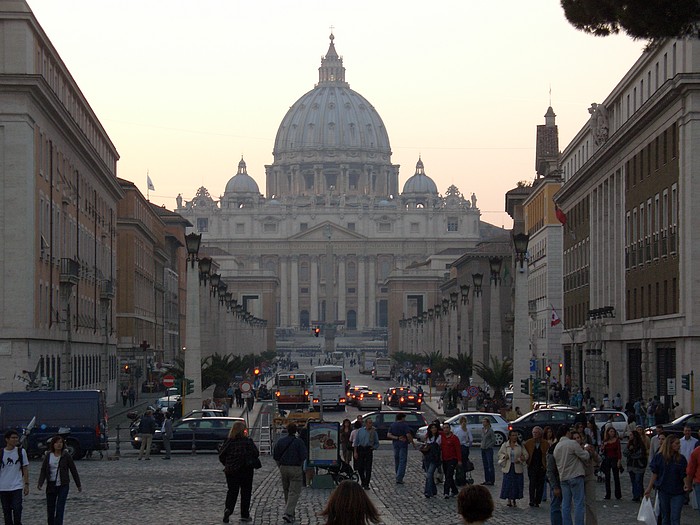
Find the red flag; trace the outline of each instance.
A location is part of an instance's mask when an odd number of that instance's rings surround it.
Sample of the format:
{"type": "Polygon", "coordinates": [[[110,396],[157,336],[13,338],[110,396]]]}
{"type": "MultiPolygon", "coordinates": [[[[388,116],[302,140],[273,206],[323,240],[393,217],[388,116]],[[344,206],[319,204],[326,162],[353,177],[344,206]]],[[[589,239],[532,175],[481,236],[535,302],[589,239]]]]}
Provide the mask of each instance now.
{"type": "Polygon", "coordinates": [[[560,222],[562,225],[566,225],[567,219],[567,217],[565,213],[555,204],[555,213],[557,218],[560,222]]]}
{"type": "Polygon", "coordinates": [[[561,320],[557,314],[552,304],[551,323],[551,327],[553,327],[561,323],[561,320]]]}

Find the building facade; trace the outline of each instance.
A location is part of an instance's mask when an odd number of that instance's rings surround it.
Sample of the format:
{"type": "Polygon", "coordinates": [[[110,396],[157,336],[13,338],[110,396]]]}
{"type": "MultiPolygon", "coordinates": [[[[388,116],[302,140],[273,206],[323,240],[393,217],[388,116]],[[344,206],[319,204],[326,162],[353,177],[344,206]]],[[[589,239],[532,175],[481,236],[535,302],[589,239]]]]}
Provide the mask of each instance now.
{"type": "MultiPolygon", "coordinates": [[[[407,269],[449,249],[467,249],[502,230],[481,222],[476,195],[466,198],[455,185],[440,195],[421,158],[400,191],[399,166],[392,164],[388,133],[376,109],[345,81],[345,68],[334,47],[334,36],[319,69],[318,84],[291,106],[280,125],[274,144],[273,163],[265,167],[266,195],[261,194],[243,159],[220,199],[214,200],[204,187],[189,202],[178,198],[178,212],[203,234],[202,243],[221,266],[222,278],[242,285],[233,287],[236,300],[245,302],[253,315],[270,321],[268,342],[273,348],[275,326],[305,331],[316,324],[337,321],[344,331],[357,333],[389,326],[393,309],[387,280],[393,272],[407,269]]],[[[445,273],[448,260],[438,273],[445,273]]]]}
{"type": "Polygon", "coordinates": [[[116,239],[117,203],[123,194],[115,176],[118,153],[69,71],[25,2],[1,0],[0,5],[0,32],[3,50],[0,56],[0,180],[0,293],[0,391],[40,388],[76,389],[101,388],[116,397],[117,374],[115,311],[113,303],[116,277],[117,244],[116,239]]]}
{"type": "Polygon", "coordinates": [[[561,164],[565,182],[555,199],[567,218],[563,239],[564,320],[567,332],[562,336],[567,374],[575,387],[590,386],[596,400],[618,392],[632,400],[657,396],[666,403],[678,401],[685,412],[691,408],[691,392],[681,389],[681,376],[700,369],[700,353],[697,327],[700,320],[700,299],[697,292],[698,259],[694,255],[698,246],[698,201],[693,197],[695,185],[700,182],[700,158],[697,146],[700,135],[700,124],[696,109],[700,103],[700,44],[693,40],[669,40],[645,52],[602,103],[589,107],[590,119],[562,153],[561,164]]]}

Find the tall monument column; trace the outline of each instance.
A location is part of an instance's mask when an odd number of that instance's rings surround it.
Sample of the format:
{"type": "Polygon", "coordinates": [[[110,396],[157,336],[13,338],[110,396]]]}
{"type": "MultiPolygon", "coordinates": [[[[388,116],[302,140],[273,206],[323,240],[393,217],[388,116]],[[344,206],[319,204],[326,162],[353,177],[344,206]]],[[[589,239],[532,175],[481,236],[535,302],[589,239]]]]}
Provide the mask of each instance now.
{"type": "Polygon", "coordinates": [[[366,303],[365,292],[367,284],[366,283],[366,268],[367,256],[359,256],[357,260],[358,278],[357,294],[358,298],[357,319],[357,330],[363,330],[366,326],[366,303]]]}
{"type": "Polygon", "coordinates": [[[310,281],[311,288],[310,303],[310,322],[320,321],[319,310],[319,293],[318,256],[311,256],[310,281]]]}
{"type": "Polygon", "coordinates": [[[298,256],[294,254],[291,258],[291,262],[290,266],[291,274],[290,284],[291,290],[291,301],[290,310],[291,314],[290,325],[294,327],[299,327],[299,298],[298,265],[298,256]]]}

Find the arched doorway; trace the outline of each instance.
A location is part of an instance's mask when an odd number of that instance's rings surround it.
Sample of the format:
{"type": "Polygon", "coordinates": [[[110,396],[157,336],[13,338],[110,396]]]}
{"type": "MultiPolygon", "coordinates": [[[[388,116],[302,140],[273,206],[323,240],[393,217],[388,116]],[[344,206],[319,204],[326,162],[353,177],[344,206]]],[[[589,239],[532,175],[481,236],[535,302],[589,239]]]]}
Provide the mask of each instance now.
{"type": "Polygon", "coordinates": [[[357,315],[355,310],[349,310],[348,312],[347,310],[346,323],[346,328],[349,330],[356,330],[357,328],[357,315]]]}
{"type": "Polygon", "coordinates": [[[302,310],[300,313],[300,323],[299,323],[301,330],[308,330],[309,328],[309,323],[310,319],[309,312],[306,310],[302,310]]]}

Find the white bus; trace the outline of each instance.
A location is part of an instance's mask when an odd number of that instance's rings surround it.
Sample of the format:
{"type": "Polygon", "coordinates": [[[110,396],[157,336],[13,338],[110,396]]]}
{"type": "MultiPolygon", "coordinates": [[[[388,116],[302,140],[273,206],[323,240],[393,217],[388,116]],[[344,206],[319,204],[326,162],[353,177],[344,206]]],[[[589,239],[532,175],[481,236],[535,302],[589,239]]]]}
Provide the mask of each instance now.
{"type": "Polygon", "coordinates": [[[342,366],[328,365],[314,367],[312,375],[311,384],[312,391],[310,395],[311,401],[311,406],[313,410],[320,410],[321,403],[325,409],[334,408],[338,410],[344,411],[346,404],[346,378],[344,370],[342,366]]]}
{"type": "Polygon", "coordinates": [[[387,357],[376,357],[373,372],[374,379],[391,379],[391,359],[387,357]]]}
{"type": "Polygon", "coordinates": [[[278,373],[275,380],[275,398],[279,408],[285,410],[301,408],[306,409],[309,403],[308,398],[308,393],[307,376],[303,373],[288,373],[278,373]]]}

